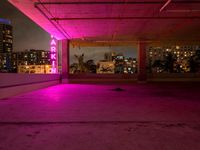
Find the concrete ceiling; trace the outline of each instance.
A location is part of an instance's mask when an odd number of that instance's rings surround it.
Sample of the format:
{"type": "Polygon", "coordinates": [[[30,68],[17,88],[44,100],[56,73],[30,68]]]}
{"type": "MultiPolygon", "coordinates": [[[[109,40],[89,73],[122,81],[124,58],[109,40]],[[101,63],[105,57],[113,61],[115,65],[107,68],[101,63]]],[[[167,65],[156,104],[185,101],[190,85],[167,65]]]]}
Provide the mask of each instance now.
{"type": "Polygon", "coordinates": [[[193,41],[193,40],[198,41],[200,38],[200,0],[169,0],[167,5],[167,0],[103,0],[51,0],[8,0],[26,15],[48,32],[54,35],[59,39],[66,39],[66,38],[75,40],[100,41],[140,41],[138,40],[147,41],[182,41],[186,40],[193,41]],[[165,8],[160,12],[161,7],[165,8]]]}

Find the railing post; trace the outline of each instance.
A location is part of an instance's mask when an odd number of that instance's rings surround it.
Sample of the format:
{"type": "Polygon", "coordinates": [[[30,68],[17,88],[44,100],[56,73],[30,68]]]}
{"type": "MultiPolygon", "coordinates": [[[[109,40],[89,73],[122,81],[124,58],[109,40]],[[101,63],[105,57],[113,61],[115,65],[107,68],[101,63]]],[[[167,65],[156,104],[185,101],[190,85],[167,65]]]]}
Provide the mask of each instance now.
{"type": "Polygon", "coordinates": [[[146,63],[146,43],[144,42],[139,42],[138,45],[138,71],[139,69],[138,76],[138,81],[142,82],[140,81],[145,82],[147,80],[147,76],[146,63]]]}
{"type": "Polygon", "coordinates": [[[67,83],[69,76],[69,40],[66,39],[61,41],[62,45],[62,57],[61,55],[62,61],[62,69],[61,73],[62,77],[62,83],[67,83]]]}

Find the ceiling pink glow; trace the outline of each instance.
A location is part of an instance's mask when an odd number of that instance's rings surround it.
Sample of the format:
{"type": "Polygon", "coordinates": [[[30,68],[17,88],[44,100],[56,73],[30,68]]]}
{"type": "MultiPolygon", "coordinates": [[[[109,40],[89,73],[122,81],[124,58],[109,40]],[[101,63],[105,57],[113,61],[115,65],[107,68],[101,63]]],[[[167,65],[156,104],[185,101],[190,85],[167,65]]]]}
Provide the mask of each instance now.
{"type": "Polygon", "coordinates": [[[37,9],[34,5],[34,2],[39,2],[36,0],[32,1],[26,0],[9,0],[11,3],[29,17],[46,31],[53,35],[58,39],[74,39],[97,40],[123,40],[121,41],[130,40],[193,40],[200,39],[200,32],[198,29],[200,25],[200,2],[196,1],[184,0],[173,1],[166,6],[163,11],[159,10],[166,4],[166,0],[145,0],[137,1],[141,3],[130,4],[129,2],[136,2],[136,1],[126,0],[127,1],[119,0],[117,5],[115,0],[106,0],[103,2],[100,0],[91,0],[87,1],[83,0],[61,0],[58,2],[78,2],[75,4],[51,4],[59,1],[53,0],[41,0],[42,4],[37,4],[37,9]],[[87,4],[82,4],[85,2],[92,2],[87,4]],[[96,2],[100,2],[102,3],[94,4],[96,2]],[[44,15],[46,15],[46,19],[44,15]],[[114,2],[110,3],[107,2],[114,2]]]}

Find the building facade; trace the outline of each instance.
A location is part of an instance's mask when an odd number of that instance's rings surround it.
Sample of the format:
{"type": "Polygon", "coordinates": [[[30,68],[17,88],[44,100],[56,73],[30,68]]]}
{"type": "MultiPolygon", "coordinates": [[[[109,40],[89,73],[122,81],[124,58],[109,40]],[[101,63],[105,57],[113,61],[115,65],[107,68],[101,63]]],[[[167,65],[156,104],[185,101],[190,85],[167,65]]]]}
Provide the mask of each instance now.
{"type": "Polygon", "coordinates": [[[196,73],[200,72],[200,46],[198,45],[187,45],[183,46],[163,46],[153,47],[149,47],[147,54],[147,63],[148,71],[151,73],[196,73]]]}
{"type": "Polygon", "coordinates": [[[4,19],[0,19],[0,53],[11,53],[13,49],[13,36],[12,27],[10,23],[10,21],[4,19]]]}
{"type": "Polygon", "coordinates": [[[48,69],[51,69],[51,65],[50,52],[48,51],[43,50],[39,50],[31,49],[32,50],[27,50],[19,52],[5,53],[1,53],[0,56],[0,72],[5,72],[22,73],[50,73],[52,72],[48,69]]]}
{"type": "Polygon", "coordinates": [[[51,73],[51,64],[50,53],[49,51],[41,50],[29,49],[31,50],[27,50],[20,52],[13,53],[13,64],[17,64],[17,72],[20,73],[51,73]]]}
{"type": "Polygon", "coordinates": [[[0,19],[0,68],[1,72],[12,72],[13,68],[12,67],[12,59],[13,43],[13,36],[12,27],[10,21],[5,19],[0,19]]]}

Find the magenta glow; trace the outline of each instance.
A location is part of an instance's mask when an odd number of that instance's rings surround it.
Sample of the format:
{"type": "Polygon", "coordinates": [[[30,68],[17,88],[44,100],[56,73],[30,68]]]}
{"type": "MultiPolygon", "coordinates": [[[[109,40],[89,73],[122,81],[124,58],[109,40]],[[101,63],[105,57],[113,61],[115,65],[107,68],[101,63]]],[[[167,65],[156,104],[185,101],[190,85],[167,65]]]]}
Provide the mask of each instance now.
{"type": "Polygon", "coordinates": [[[51,36],[50,48],[51,54],[51,64],[52,66],[51,73],[57,73],[56,61],[57,59],[56,60],[57,56],[57,45],[56,40],[52,34],[51,36]]]}

